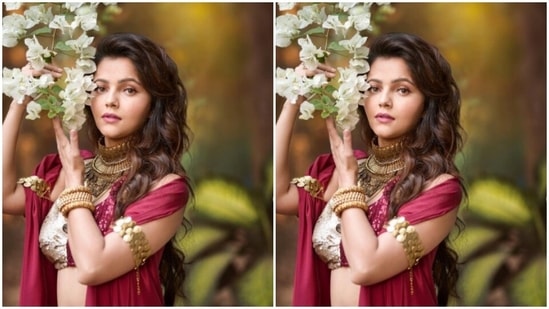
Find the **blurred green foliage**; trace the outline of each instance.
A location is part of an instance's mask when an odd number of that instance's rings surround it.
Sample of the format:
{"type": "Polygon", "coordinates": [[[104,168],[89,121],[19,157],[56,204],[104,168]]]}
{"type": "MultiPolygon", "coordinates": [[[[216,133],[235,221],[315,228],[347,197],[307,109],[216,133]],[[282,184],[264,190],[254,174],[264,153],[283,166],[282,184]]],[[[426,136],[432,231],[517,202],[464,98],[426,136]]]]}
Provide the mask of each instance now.
{"type": "MultiPolygon", "coordinates": [[[[536,187],[526,191],[504,181],[493,178],[479,178],[472,183],[469,190],[469,203],[462,208],[460,214],[466,225],[462,233],[457,235],[453,245],[459,255],[462,266],[461,276],[458,282],[458,288],[461,299],[453,299],[453,305],[480,306],[488,304],[490,298],[499,292],[500,304],[523,306],[546,306],[546,189],[540,190],[536,187]]],[[[546,188],[546,167],[544,163],[540,168],[538,183],[540,188],[546,188]]]]}
{"type": "Polygon", "coordinates": [[[267,164],[266,169],[264,186],[255,190],[250,190],[235,182],[220,178],[206,178],[197,185],[195,193],[196,204],[187,211],[192,226],[185,236],[180,238],[178,243],[185,253],[189,262],[187,266],[188,275],[184,289],[188,299],[180,300],[180,304],[196,306],[227,305],[252,306],[272,306],[273,300],[272,213],[273,209],[272,198],[272,164],[267,164]]]}

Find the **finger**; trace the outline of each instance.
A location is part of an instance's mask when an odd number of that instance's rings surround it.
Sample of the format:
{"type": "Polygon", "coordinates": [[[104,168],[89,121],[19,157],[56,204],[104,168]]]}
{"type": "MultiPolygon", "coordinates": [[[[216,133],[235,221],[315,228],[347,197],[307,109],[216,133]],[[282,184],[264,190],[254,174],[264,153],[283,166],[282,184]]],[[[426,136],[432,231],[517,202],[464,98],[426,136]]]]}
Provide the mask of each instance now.
{"type": "Polygon", "coordinates": [[[58,147],[61,146],[65,145],[68,141],[63,130],[62,126],[61,121],[58,117],[54,117],[52,120],[55,136],[57,141],[58,147]]]}
{"type": "Polygon", "coordinates": [[[76,130],[72,129],[70,132],[70,142],[71,150],[73,153],[74,154],[79,154],[80,152],[79,146],[78,133],[76,130]]]}
{"type": "Polygon", "coordinates": [[[350,130],[349,129],[345,129],[343,132],[343,143],[344,149],[347,154],[351,154],[353,153],[352,142],[352,135],[350,130]]]}
{"type": "Polygon", "coordinates": [[[335,140],[333,141],[340,140],[339,132],[338,134],[333,117],[329,117],[327,118],[326,119],[326,124],[328,133],[330,140],[335,140]]]}

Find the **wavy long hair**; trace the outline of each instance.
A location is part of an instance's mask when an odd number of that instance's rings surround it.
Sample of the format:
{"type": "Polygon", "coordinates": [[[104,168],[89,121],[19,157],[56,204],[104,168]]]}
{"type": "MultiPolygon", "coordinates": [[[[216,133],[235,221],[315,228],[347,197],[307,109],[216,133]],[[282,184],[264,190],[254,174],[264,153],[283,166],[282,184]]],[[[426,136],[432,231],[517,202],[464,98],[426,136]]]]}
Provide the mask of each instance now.
{"type": "MultiPolygon", "coordinates": [[[[404,146],[403,157],[405,166],[400,175],[399,180],[391,194],[389,209],[389,217],[395,216],[401,206],[421,193],[425,186],[426,182],[441,174],[446,173],[453,175],[459,180],[463,194],[467,195],[464,183],[454,162],[455,156],[462,149],[464,132],[460,122],[460,92],[452,74],[450,65],[437,48],[419,37],[411,34],[399,33],[388,33],[375,39],[370,48],[368,63],[372,65],[378,58],[399,58],[405,61],[418,88],[425,97],[423,114],[416,128],[404,137],[404,146]]],[[[447,305],[449,295],[457,297],[456,284],[458,276],[458,255],[448,244],[447,236],[438,248],[433,268],[433,273],[438,292],[438,305],[447,305]]],[[[363,137],[370,148],[370,142],[375,138],[375,134],[369,125],[364,110],[359,108],[363,137]]],[[[458,219],[456,224],[461,228],[462,222],[458,219]]]]}
{"type": "MultiPolygon", "coordinates": [[[[185,170],[180,161],[182,156],[188,149],[190,145],[190,130],[187,124],[187,95],[186,90],[180,78],[177,66],[163,48],[144,36],[130,33],[118,33],[105,36],[96,48],[95,62],[97,66],[105,57],[120,58],[126,58],[131,60],[144,87],[151,97],[151,107],[149,116],[141,129],[136,131],[130,138],[130,149],[128,154],[131,165],[124,182],[117,196],[114,218],[121,216],[130,204],[144,196],[156,182],[166,175],[174,173],[183,177],[190,183],[185,170]]],[[[166,305],[173,305],[176,294],[183,295],[181,291],[185,275],[183,267],[185,256],[173,243],[175,236],[165,246],[160,267],[160,274],[164,289],[164,300],[166,305]]],[[[97,145],[103,136],[97,127],[88,107],[87,127],[90,139],[97,145]]],[[[192,189],[189,184],[189,191],[192,197],[192,189]]],[[[185,225],[186,219],[181,223],[185,225]]]]}

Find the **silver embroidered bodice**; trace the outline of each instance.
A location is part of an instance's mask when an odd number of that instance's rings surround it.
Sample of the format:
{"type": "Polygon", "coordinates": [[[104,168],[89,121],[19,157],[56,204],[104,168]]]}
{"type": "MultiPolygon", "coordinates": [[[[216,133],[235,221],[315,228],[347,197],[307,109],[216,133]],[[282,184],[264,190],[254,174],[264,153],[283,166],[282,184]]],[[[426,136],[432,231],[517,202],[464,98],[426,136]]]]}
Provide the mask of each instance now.
{"type": "Polygon", "coordinates": [[[68,236],[66,228],[66,219],[58,210],[57,200],[56,200],[48,213],[41,226],[39,237],[39,245],[42,252],[54,265],[56,269],[62,269],[67,267],[67,254],[66,245],[68,240],[68,236]]]}
{"type": "Polygon", "coordinates": [[[315,224],[312,236],[312,244],[315,251],[322,261],[326,263],[330,269],[335,269],[341,267],[340,246],[341,239],[340,226],[340,219],[332,212],[332,200],[330,199],[315,224]]]}

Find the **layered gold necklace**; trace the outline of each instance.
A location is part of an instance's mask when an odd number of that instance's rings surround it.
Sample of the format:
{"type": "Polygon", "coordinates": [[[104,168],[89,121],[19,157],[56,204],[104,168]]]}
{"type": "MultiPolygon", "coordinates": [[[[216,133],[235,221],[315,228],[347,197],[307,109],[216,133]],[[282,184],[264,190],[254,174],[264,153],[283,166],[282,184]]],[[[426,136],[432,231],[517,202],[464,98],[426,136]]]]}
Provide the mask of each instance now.
{"type": "Polygon", "coordinates": [[[372,152],[368,158],[359,164],[358,175],[358,184],[364,188],[367,196],[371,197],[376,193],[392,178],[400,171],[404,168],[404,161],[402,158],[403,142],[401,141],[391,145],[383,147],[379,147],[373,139],[372,144],[372,152]]]}
{"type": "Polygon", "coordinates": [[[131,164],[127,155],[129,148],[129,142],[125,142],[116,146],[106,147],[99,142],[96,156],[91,161],[86,164],[85,179],[85,184],[91,189],[93,197],[97,198],[105,193],[105,191],[109,190],[111,185],[129,169],[131,164]]]}

